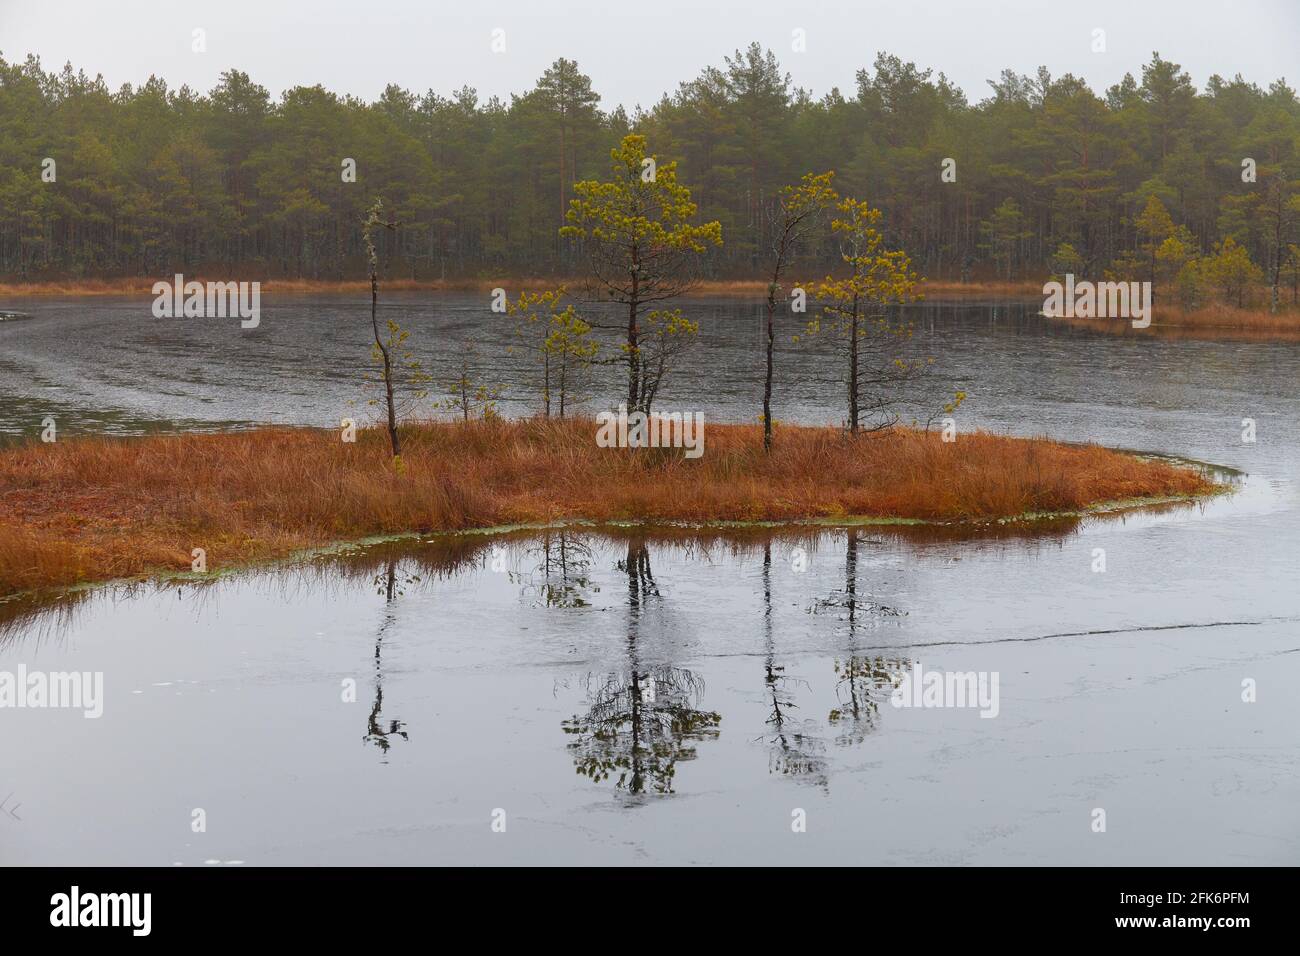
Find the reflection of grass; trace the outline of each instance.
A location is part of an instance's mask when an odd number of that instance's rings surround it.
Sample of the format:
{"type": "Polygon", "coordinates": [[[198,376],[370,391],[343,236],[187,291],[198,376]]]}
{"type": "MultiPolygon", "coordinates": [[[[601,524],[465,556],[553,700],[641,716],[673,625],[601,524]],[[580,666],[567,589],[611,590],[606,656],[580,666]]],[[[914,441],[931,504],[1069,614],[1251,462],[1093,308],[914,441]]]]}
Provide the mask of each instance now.
{"type": "Polygon", "coordinates": [[[152,436],[134,439],[79,438],[0,449],[0,595],[45,586],[188,569],[193,548],[205,548],[209,570],[278,557],[349,538],[567,520],[677,522],[822,520],[841,523],[859,517],[963,521],[1075,512],[1106,501],[1207,493],[1216,487],[1199,472],[1098,448],[974,433],[944,444],[937,435],[902,429],[851,440],[837,429],[781,427],[773,455],[764,456],[758,426],[708,425],[704,457],[687,461],[677,449],[599,449],[592,420],[432,423],[406,428],[404,467],[395,473],[381,431],[362,431],[355,444],[342,443],[337,433],[303,429],[262,429],[226,434],[152,436]]]}

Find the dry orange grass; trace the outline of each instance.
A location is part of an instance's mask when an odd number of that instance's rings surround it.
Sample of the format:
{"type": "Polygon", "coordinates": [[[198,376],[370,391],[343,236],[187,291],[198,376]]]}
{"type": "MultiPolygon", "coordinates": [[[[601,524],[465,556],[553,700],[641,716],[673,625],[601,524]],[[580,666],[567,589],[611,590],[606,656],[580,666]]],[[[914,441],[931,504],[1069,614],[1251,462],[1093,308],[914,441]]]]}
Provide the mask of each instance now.
{"type": "Polygon", "coordinates": [[[1244,341],[1300,341],[1300,310],[1294,306],[1281,308],[1275,315],[1266,306],[1238,307],[1217,303],[1192,310],[1158,303],[1153,306],[1152,322],[1147,328],[1135,329],[1127,319],[1113,319],[1052,317],[1052,321],[1114,334],[1179,339],[1244,341]]]}
{"type": "MultiPolygon", "coordinates": [[[[0,283],[0,295],[24,296],[43,295],[67,296],[130,295],[151,295],[155,281],[171,281],[172,275],[144,277],[128,277],[109,279],[74,279],[0,283]]],[[[505,285],[512,287],[521,283],[538,285],[557,284],[562,280],[546,279],[411,279],[390,277],[381,281],[384,291],[482,291],[505,285]]],[[[370,293],[369,279],[343,280],[330,280],[263,278],[252,272],[243,272],[237,278],[247,281],[259,280],[263,293],[370,293]]],[[[189,281],[230,281],[232,276],[186,276],[189,281]]]]}
{"type": "MultiPolygon", "coordinates": [[[[1190,312],[1171,304],[1155,304],[1152,327],[1142,331],[1151,334],[1185,332],[1190,337],[1206,337],[1198,333],[1242,332],[1248,337],[1300,339],[1300,311],[1293,302],[1284,306],[1278,315],[1268,313],[1266,288],[1251,290],[1251,305],[1241,308],[1217,302],[1190,312]]],[[[437,279],[384,278],[381,283],[384,292],[488,291],[497,287],[539,289],[563,286],[573,291],[583,288],[582,277],[504,276],[492,278],[472,277],[437,279]]],[[[127,295],[150,296],[155,277],[125,277],[105,279],[74,279],[25,282],[0,282],[0,296],[72,296],[127,295]]],[[[923,279],[917,289],[927,299],[1041,299],[1044,280],[1001,280],[962,282],[947,280],[923,279]]],[[[370,293],[368,279],[351,280],[260,278],[263,293],[334,294],[370,293]]],[[[700,280],[685,295],[691,297],[751,298],[757,303],[765,299],[768,287],[764,281],[744,279],[700,280]]],[[[1112,319],[1061,319],[1072,323],[1122,332],[1112,319]]],[[[228,281],[232,276],[187,276],[198,281],[228,281]]],[[[258,278],[254,272],[241,273],[241,279],[258,278]]]]}
{"type": "Polygon", "coordinates": [[[920,291],[928,298],[960,298],[967,297],[990,298],[1042,298],[1044,280],[1023,280],[1009,281],[1001,280],[962,282],[957,281],[925,279],[920,285],[920,291]]]}
{"type": "Polygon", "coordinates": [[[1289,307],[1282,306],[1277,313],[1271,313],[1266,305],[1251,306],[1243,308],[1217,303],[1194,310],[1186,310],[1173,305],[1165,306],[1157,305],[1153,310],[1153,326],[1166,327],[1183,327],[1195,329],[1226,329],[1275,333],[1300,333],[1300,309],[1293,305],[1289,307]]]}
{"type": "Polygon", "coordinates": [[[1108,500],[1203,493],[1214,487],[1199,473],[1106,450],[975,433],[944,444],[937,435],[902,429],[852,440],[836,429],[780,427],[772,456],[763,455],[758,426],[708,424],[704,455],[691,461],[674,449],[603,449],[595,446],[593,420],[429,423],[406,427],[403,468],[395,473],[382,431],[361,431],[355,444],[342,443],[338,433],[305,429],[265,429],[227,434],[188,434],[127,439],[75,438],[48,445],[34,442],[0,451],[0,595],[39,587],[189,568],[192,548],[205,548],[210,570],[343,540],[403,532],[427,532],[569,519],[708,522],[875,516],[941,520],[993,518],[1079,509],[1108,500]]]}
{"type": "MultiPolygon", "coordinates": [[[[155,281],[172,279],[168,277],[127,277],[112,279],[75,279],[0,283],[0,295],[19,296],[93,296],[150,295],[155,281]]],[[[582,277],[545,277],[513,276],[489,278],[416,279],[393,277],[381,279],[383,291],[488,291],[497,287],[539,289],[564,286],[574,291],[583,287],[582,277]]],[[[244,272],[239,277],[246,281],[259,280],[263,293],[302,293],[317,294],[370,293],[369,279],[329,280],[281,278],[259,278],[255,272],[244,272]]],[[[685,294],[693,296],[751,297],[761,300],[766,296],[766,283],[754,280],[709,280],[698,283],[685,294]]],[[[195,281],[229,281],[231,276],[186,276],[195,281]]]]}
{"type": "MultiPolygon", "coordinates": [[[[48,295],[71,296],[122,295],[150,295],[153,283],[161,278],[170,281],[169,275],[161,277],[128,277],[113,279],[77,279],[0,283],[0,295],[48,295]]],[[[563,285],[572,290],[581,289],[584,280],[580,277],[549,277],[505,276],[492,278],[413,279],[396,277],[384,278],[381,283],[384,291],[487,291],[497,287],[539,289],[563,285]]],[[[981,297],[1042,296],[1042,282],[975,282],[971,283],[924,281],[919,290],[926,294],[947,297],[981,297]]],[[[342,280],[260,278],[262,292],[267,293],[369,293],[368,279],[342,280]]],[[[766,281],[747,279],[717,279],[700,281],[686,293],[691,296],[742,297],[763,301],[767,293],[766,281]]],[[[223,276],[187,276],[187,279],[226,281],[233,277],[223,276]]],[[[246,281],[258,277],[253,271],[238,276],[246,281]]]]}

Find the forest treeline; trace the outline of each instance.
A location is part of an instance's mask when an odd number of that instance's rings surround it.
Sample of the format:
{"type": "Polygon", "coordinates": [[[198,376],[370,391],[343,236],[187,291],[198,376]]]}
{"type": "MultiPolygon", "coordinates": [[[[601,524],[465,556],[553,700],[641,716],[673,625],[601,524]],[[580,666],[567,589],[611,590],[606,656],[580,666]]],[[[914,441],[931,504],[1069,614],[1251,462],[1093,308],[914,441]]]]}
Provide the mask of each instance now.
{"type": "MultiPolygon", "coordinates": [[[[1201,91],[1178,65],[1155,54],[1137,78],[1128,74],[1100,95],[1072,75],[1002,73],[974,104],[944,76],[884,53],[857,74],[855,89],[816,96],[793,85],[773,54],[753,43],[645,109],[604,111],[591,81],[572,60],[558,59],[525,94],[481,100],[473,88],[418,94],[390,85],[373,104],[315,86],[289,89],[277,100],[242,71],[228,71],[207,95],[159,79],[114,90],[70,66],[48,73],[36,58],[0,63],[0,280],[169,274],[173,272],[341,279],[365,274],[362,221],[377,196],[401,227],[381,237],[386,273],[410,278],[569,275],[582,271],[581,237],[560,235],[576,182],[605,176],[611,151],[629,131],[643,134],[658,161],[675,160],[703,220],[720,222],[725,242],[704,263],[713,278],[756,277],[771,247],[778,190],[809,172],[835,170],[837,187],[878,207],[889,244],[907,250],[920,273],[934,279],[1035,278],[1063,264],[1081,274],[1142,273],[1155,245],[1140,221],[1155,197],[1186,244],[1207,255],[1230,238],[1271,279],[1291,261],[1300,197],[1300,101],[1282,78],[1267,86],[1212,75],[1201,91]],[[355,182],[347,181],[347,159],[355,162],[355,182]]],[[[805,264],[831,268],[840,260],[828,235],[799,250],[805,264]]]]}

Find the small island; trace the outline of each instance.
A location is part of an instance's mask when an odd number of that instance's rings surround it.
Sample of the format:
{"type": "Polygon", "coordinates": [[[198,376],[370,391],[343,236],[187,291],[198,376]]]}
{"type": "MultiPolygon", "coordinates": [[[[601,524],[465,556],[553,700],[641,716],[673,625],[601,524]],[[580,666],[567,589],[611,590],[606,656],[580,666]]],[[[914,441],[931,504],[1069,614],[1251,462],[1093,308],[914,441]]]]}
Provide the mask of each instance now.
{"type": "MultiPolygon", "coordinates": [[[[577,182],[560,235],[579,244],[587,261],[583,288],[491,289],[483,319],[514,323],[519,348],[533,361],[534,414],[507,421],[498,410],[499,388],[464,356],[447,398],[430,401],[431,376],[394,312],[379,317],[383,248],[402,227],[378,196],[359,225],[367,263],[371,365],[365,377],[377,421],[342,420],[341,430],[260,427],[228,433],[59,438],[52,417],[42,437],[0,452],[0,595],[140,576],[215,572],[341,543],[391,536],[564,524],[1019,522],[1213,493],[1220,487],[1196,469],[1097,447],[960,430],[955,415],[968,393],[931,382],[937,359],[917,350],[909,305],[924,297],[909,254],[888,244],[879,208],[834,189],[835,172],[808,173],[780,190],[770,212],[771,243],[764,263],[762,368],[753,382],[757,425],[706,422],[700,409],[664,413],[661,389],[697,338],[700,323],[676,303],[700,287],[710,253],[724,243],[719,221],[703,222],[674,162],[658,162],[643,135],[629,133],[611,153],[608,179],[577,182]],[[789,343],[825,342],[844,387],[841,427],[778,426],[778,317],[788,310],[798,330],[789,343]],[[618,411],[575,417],[574,410],[598,363],[620,370],[618,411]],[[800,248],[831,238],[839,265],[822,279],[791,280],[800,248]]],[[[260,328],[260,282],[202,283],[179,273],[150,287],[155,321],[227,321],[238,336],[260,328]]]]}
{"type": "Polygon", "coordinates": [[[593,439],[600,426],[593,419],[493,419],[403,424],[401,468],[395,468],[383,428],[360,429],[349,443],[335,430],[267,428],[223,434],[173,434],[130,438],[74,437],[47,444],[34,441],[0,451],[0,487],[6,489],[0,527],[0,596],[52,586],[190,571],[201,548],[207,572],[280,558],[338,542],[382,536],[560,523],[717,524],[735,522],[986,522],[1085,512],[1109,505],[1212,494],[1220,488],[1199,470],[1092,446],[973,432],[945,442],[940,432],[900,427],[853,436],[838,428],[778,425],[771,453],[765,453],[760,425],[707,424],[707,453],[692,460],[679,448],[600,448],[593,439]]]}

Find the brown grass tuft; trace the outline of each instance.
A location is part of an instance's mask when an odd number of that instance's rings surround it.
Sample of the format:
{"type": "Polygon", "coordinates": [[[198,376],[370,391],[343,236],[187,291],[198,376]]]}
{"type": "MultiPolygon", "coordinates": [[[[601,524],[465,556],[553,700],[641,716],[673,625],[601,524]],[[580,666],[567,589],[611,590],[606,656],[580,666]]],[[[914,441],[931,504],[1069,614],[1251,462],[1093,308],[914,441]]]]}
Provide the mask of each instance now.
{"type": "Polygon", "coordinates": [[[1300,310],[1293,306],[1284,306],[1275,314],[1270,312],[1267,306],[1250,306],[1241,308],[1216,302],[1194,310],[1187,310],[1173,304],[1155,303],[1153,307],[1152,323],[1146,328],[1132,328],[1131,320],[1116,318],[1053,317],[1047,320],[1116,335],[1133,335],[1171,339],[1249,341],[1300,341],[1300,310]]]}
{"type": "Polygon", "coordinates": [[[204,547],[210,571],[346,539],[405,532],[428,532],[569,519],[709,522],[874,516],[940,520],[983,519],[1075,510],[1113,499],[1205,493],[1214,486],[1197,472],[1102,449],[973,433],[944,444],[937,434],[902,429],[853,439],[832,428],[779,427],[773,455],[764,456],[758,426],[708,424],[703,457],[690,461],[674,449],[603,449],[596,446],[593,420],[427,423],[406,427],[403,468],[395,473],[382,431],[364,430],[348,445],[333,431],[272,428],[226,434],[185,434],[126,439],[76,438],[49,444],[35,442],[0,450],[0,595],[36,587],[189,569],[191,548],[204,547]]]}

